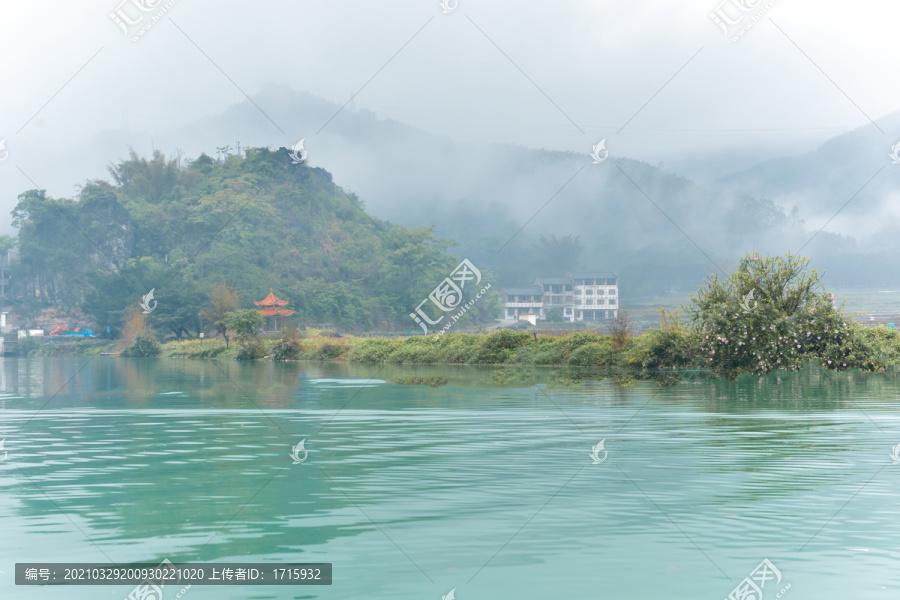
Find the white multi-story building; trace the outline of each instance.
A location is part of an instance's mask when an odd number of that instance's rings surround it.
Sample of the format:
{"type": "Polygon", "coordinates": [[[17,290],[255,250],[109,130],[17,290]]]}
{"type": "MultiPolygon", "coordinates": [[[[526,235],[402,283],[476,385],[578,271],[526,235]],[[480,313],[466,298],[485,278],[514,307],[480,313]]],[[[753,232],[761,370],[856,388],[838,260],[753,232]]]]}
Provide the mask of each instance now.
{"type": "Polygon", "coordinates": [[[542,320],[547,319],[547,311],[555,308],[561,310],[565,321],[607,321],[615,318],[618,310],[618,283],[617,276],[610,272],[569,273],[563,278],[538,277],[531,288],[512,288],[502,290],[502,303],[504,310],[504,318],[525,320],[532,316],[542,320]]]}

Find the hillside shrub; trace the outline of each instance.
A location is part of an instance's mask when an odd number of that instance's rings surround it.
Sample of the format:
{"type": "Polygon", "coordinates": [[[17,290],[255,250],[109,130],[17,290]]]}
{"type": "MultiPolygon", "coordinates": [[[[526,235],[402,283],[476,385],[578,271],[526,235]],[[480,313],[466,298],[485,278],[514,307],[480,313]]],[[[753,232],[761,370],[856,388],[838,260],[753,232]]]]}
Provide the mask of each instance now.
{"type": "Polygon", "coordinates": [[[683,367],[690,366],[693,362],[693,358],[698,349],[694,347],[694,342],[687,333],[654,329],[632,339],[627,354],[627,362],[648,369],[656,369],[668,367],[683,367]]]}
{"type": "Polygon", "coordinates": [[[17,351],[20,356],[32,356],[36,354],[40,351],[42,345],[39,337],[27,336],[17,340],[17,351]]]}
{"type": "Polygon", "coordinates": [[[576,332],[568,334],[560,339],[559,345],[564,357],[568,357],[577,349],[585,345],[598,342],[600,338],[598,335],[592,332],[576,332]]]}
{"type": "Polygon", "coordinates": [[[335,359],[343,355],[348,351],[349,347],[347,346],[336,344],[326,342],[316,349],[314,356],[315,360],[322,360],[322,361],[335,359]]]}
{"type": "Polygon", "coordinates": [[[821,363],[825,368],[841,371],[852,368],[856,368],[867,371],[883,371],[892,366],[900,364],[900,332],[883,326],[873,327],[855,324],[850,326],[847,334],[838,340],[833,339],[821,356],[821,363]]]}
{"type": "Polygon", "coordinates": [[[442,362],[449,364],[468,364],[472,363],[479,337],[474,335],[462,333],[453,333],[441,336],[442,339],[434,343],[440,344],[439,356],[442,362]]]}
{"type": "Polygon", "coordinates": [[[131,346],[121,351],[120,356],[125,357],[157,357],[161,352],[161,346],[152,335],[145,333],[139,333],[135,339],[135,343],[131,346]]]}
{"type": "Polygon", "coordinates": [[[433,363],[437,361],[440,348],[438,344],[433,341],[431,337],[410,337],[394,343],[392,351],[389,356],[387,362],[399,364],[424,364],[433,363]]]}
{"type": "Polygon", "coordinates": [[[262,358],[268,355],[265,341],[257,337],[253,336],[243,338],[239,340],[239,348],[235,358],[238,360],[253,360],[262,358]]]}
{"type": "Polygon", "coordinates": [[[298,337],[286,335],[280,339],[275,341],[271,348],[273,360],[280,361],[297,359],[303,351],[303,345],[298,337]]]}
{"type": "Polygon", "coordinates": [[[347,355],[348,361],[363,363],[381,363],[388,362],[388,358],[394,349],[394,340],[382,338],[367,338],[359,341],[351,348],[347,355]]]}
{"type": "Polygon", "coordinates": [[[532,336],[526,332],[519,332],[507,329],[501,329],[482,337],[474,353],[469,358],[468,362],[480,364],[502,364],[510,362],[518,349],[532,342],[532,336]]]}
{"type": "Polygon", "coordinates": [[[597,341],[580,346],[572,352],[567,361],[570,366],[599,367],[609,368],[621,366],[624,360],[623,351],[617,348],[614,341],[608,337],[600,338],[598,336],[597,341]]]}

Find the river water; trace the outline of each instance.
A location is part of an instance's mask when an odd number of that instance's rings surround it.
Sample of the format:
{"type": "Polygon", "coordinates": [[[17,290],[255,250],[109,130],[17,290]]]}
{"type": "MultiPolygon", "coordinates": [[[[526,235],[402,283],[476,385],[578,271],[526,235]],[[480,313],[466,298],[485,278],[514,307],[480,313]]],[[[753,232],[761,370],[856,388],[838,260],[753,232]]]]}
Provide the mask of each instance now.
{"type": "Polygon", "coordinates": [[[610,381],[579,380],[550,369],[520,370],[462,367],[388,367],[309,363],[284,364],[104,358],[4,359],[0,363],[0,514],[0,599],[125,599],[134,586],[14,586],[15,562],[332,562],[332,586],[167,586],[164,599],[440,599],[452,591],[455,599],[724,599],[755,571],[764,598],[900,599],[900,465],[891,460],[892,447],[900,442],[900,374],[825,373],[817,369],[734,382],[693,377],[665,387],[648,380],[626,387],[610,381]],[[447,385],[398,385],[405,377],[445,377],[447,385]],[[296,465],[289,454],[304,439],[306,459],[296,465]]]}

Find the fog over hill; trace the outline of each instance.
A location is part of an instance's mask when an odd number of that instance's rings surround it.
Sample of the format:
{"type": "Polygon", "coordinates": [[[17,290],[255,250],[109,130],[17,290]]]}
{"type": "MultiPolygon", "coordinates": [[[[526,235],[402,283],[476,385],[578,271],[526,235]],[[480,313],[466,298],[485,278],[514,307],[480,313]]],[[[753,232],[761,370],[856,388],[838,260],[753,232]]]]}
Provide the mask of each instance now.
{"type": "Polygon", "coordinates": [[[757,197],[769,198],[790,210],[795,207],[811,226],[820,226],[846,204],[846,207],[827,225],[827,230],[853,236],[853,246],[864,252],[888,252],[895,256],[900,249],[900,170],[889,154],[900,139],[900,111],[876,121],[881,131],[871,124],[832,138],[811,152],[770,160],[722,178],[720,182],[726,189],[739,190],[757,197]]]}
{"type": "MultiPolygon", "coordinates": [[[[610,160],[594,165],[589,155],[497,144],[458,143],[391,120],[378,119],[371,111],[345,108],[312,95],[271,84],[254,99],[275,122],[288,123],[298,139],[304,136],[310,162],[328,169],[340,185],[359,194],[372,214],[407,226],[435,223],[437,235],[457,240],[455,251],[493,267],[506,284],[528,283],[540,270],[574,268],[607,268],[621,273],[624,287],[637,294],[691,288],[711,271],[730,269],[738,256],[751,249],[770,253],[803,251],[813,257],[817,266],[828,271],[832,282],[850,285],[869,285],[890,281],[887,270],[899,251],[889,232],[893,218],[891,192],[898,176],[890,169],[889,146],[877,141],[889,138],[870,126],[831,140],[809,156],[773,160],[705,187],[667,170],[617,155],[614,144],[608,144],[610,160]],[[867,180],[884,165],[885,169],[825,230],[811,238],[867,180]],[[578,236],[584,250],[560,247],[550,237],[578,236]],[[839,226],[867,233],[863,238],[840,234],[839,226]],[[812,173],[827,173],[828,182],[812,173]],[[314,133],[328,122],[322,135],[314,133]]],[[[234,130],[232,123],[241,123],[242,143],[265,145],[272,125],[250,102],[244,102],[165,137],[191,139],[194,145],[184,147],[188,154],[227,143],[220,132],[234,130]]],[[[900,130],[896,114],[882,123],[884,131],[900,130]]]]}
{"type": "MultiPolygon", "coordinates": [[[[774,159],[703,186],[666,169],[618,155],[612,138],[607,144],[610,159],[595,165],[588,153],[563,152],[503,144],[462,143],[391,120],[379,119],[373,112],[346,107],[287,86],[270,84],[248,100],[188,125],[155,132],[152,137],[125,130],[108,130],[84,141],[82,152],[54,168],[52,177],[80,181],[103,175],[84,156],[107,156],[110,163],[123,159],[136,139],[144,139],[148,148],[136,147],[138,154],[149,155],[152,148],[188,159],[220,147],[283,147],[284,136],[272,124],[279,124],[292,139],[304,139],[309,164],[332,172],[335,182],[358,195],[371,215],[410,227],[436,224],[436,235],[457,241],[452,251],[494,270],[503,286],[527,284],[538,274],[557,273],[570,269],[611,270],[620,274],[624,297],[694,289],[711,272],[729,272],[743,252],[778,253],[804,251],[834,284],[871,285],[894,281],[890,267],[900,253],[897,237],[897,177],[887,156],[892,131],[900,135],[900,115],[883,119],[884,135],[870,125],[832,139],[810,154],[774,159]],[[827,221],[877,172],[874,180],[832,222],[827,221]]],[[[36,172],[36,181],[52,175],[36,172]]]]}

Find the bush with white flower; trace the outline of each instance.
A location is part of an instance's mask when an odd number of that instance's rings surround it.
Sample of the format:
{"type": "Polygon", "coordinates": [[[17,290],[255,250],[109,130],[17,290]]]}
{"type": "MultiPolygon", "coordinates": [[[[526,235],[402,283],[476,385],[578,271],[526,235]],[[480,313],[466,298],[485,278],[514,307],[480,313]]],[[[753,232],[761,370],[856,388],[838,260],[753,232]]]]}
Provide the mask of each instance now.
{"type": "Polygon", "coordinates": [[[799,370],[806,361],[819,358],[828,368],[847,368],[839,350],[845,345],[849,330],[846,318],[834,303],[834,296],[823,289],[818,271],[808,269],[809,259],[789,255],[775,258],[745,255],[737,272],[721,282],[714,274],[699,291],[688,310],[697,331],[700,352],[708,366],[730,379],[744,372],[759,375],[778,370],[799,370]]]}

